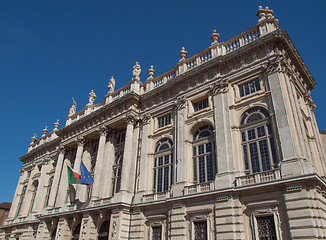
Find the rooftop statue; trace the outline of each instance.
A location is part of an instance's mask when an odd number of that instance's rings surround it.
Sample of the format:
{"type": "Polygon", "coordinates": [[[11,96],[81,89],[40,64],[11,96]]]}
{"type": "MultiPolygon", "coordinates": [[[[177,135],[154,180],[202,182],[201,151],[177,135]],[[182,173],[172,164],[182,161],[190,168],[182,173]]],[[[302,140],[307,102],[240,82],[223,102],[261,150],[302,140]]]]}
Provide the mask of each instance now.
{"type": "Polygon", "coordinates": [[[73,102],[73,104],[70,109],[69,111],[69,115],[67,116],[70,116],[76,113],[76,110],[77,104],[74,99],[75,98],[72,98],[73,102]]]}
{"type": "Polygon", "coordinates": [[[89,106],[94,104],[94,100],[95,101],[97,96],[96,95],[92,89],[91,92],[89,94],[88,100],[89,98],[89,103],[87,105],[89,106]]]}
{"type": "Polygon", "coordinates": [[[115,78],[114,80],[113,75],[110,80],[108,85],[109,93],[113,93],[114,92],[115,84],[115,78]]]}
{"type": "Polygon", "coordinates": [[[135,66],[134,64],[133,70],[133,74],[134,78],[138,79],[139,81],[140,77],[139,76],[141,72],[141,68],[138,62],[137,61],[135,66]]]}

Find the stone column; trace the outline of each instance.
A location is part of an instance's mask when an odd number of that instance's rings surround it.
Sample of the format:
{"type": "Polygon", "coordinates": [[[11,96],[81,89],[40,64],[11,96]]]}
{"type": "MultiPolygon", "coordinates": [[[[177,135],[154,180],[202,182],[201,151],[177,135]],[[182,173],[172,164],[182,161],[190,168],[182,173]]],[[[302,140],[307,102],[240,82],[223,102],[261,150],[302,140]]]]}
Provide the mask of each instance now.
{"type": "Polygon", "coordinates": [[[219,81],[213,85],[211,89],[213,101],[214,114],[215,130],[216,152],[216,157],[217,171],[216,180],[215,184],[217,189],[232,187],[235,178],[234,173],[234,165],[233,152],[231,138],[231,131],[229,110],[228,97],[228,82],[224,81],[219,81]]]}
{"type": "Polygon", "coordinates": [[[142,137],[141,142],[142,140],[141,146],[140,161],[139,178],[138,176],[139,181],[138,196],[136,201],[140,201],[142,195],[148,193],[152,191],[151,186],[152,186],[152,182],[150,176],[152,175],[151,170],[152,172],[152,163],[149,162],[151,159],[148,158],[149,146],[150,146],[148,137],[150,133],[150,120],[151,118],[149,114],[142,117],[142,137]]]}
{"type": "Polygon", "coordinates": [[[135,164],[136,163],[132,162],[133,157],[132,157],[135,153],[132,152],[133,132],[133,128],[135,121],[134,117],[130,115],[126,118],[127,123],[124,152],[121,174],[121,184],[120,191],[125,191],[130,193],[132,192],[133,180],[131,177],[133,175],[132,170],[135,164]]]}
{"type": "Polygon", "coordinates": [[[176,196],[180,196],[184,194],[182,192],[186,181],[188,180],[186,175],[187,169],[186,159],[185,142],[185,126],[186,112],[186,108],[185,110],[187,100],[183,97],[179,97],[175,103],[175,107],[176,113],[175,123],[176,129],[174,142],[175,148],[174,174],[174,178],[173,195],[176,196]]]}
{"type": "Polygon", "coordinates": [[[51,160],[50,158],[47,158],[43,160],[42,165],[41,174],[37,191],[35,198],[34,205],[32,211],[32,212],[36,211],[40,211],[43,209],[44,205],[44,198],[46,194],[47,189],[46,187],[48,184],[49,179],[47,176],[48,171],[49,173],[50,164],[49,164],[51,160]]]}
{"type": "Polygon", "coordinates": [[[65,153],[66,152],[64,147],[62,146],[60,146],[58,150],[59,150],[58,160],[57,161],[56,168],[52,185],[51,190],[48,206],[49,207],[54,207],[56,199],[59,186],[59,184],[62,173],[63,162],[65,153]]]}
{"type": "Polygon", "coordinates": [[[94,176],[94,181],[92,193],[92,200],[95,199],[99,199],[100,197],[100,190],[103,186],[104,184],[103,178],[106,173],[105,174],[104,161],[104,155],[106,140],[107,132],[107,128],[103,126],[99,130],[100,136],[96,161],[94,176]]]}

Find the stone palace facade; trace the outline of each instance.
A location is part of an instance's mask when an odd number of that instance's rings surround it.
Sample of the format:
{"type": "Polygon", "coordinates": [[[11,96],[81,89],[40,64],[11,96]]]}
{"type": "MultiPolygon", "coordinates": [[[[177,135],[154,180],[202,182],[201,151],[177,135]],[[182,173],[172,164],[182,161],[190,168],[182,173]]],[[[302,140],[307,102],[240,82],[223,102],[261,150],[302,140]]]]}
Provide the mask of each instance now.
{"type": "Polygon", "coordinates": [[[326,216],[325,155],[314,113],[315,106],[309,93],[317,85],[285,30],[280,29],[271,9],[258,7],[258,22],[254,27],[224,42],[219,42],[219,34],[214,31],[211,37],[212,43],[208,48],[189,58],[184,47],[180,53],[181,57],[175,67],[155,78],[153,66],[148,70],[149,76],[145,82],[141,82],[139,76],[141,69],[138,62],[134,67],[132,80],[125,86],[115,91],[115,81],[112,77],[108,86],[109,91],[102,101],[95,104],[96,95],[92,90],[89,95],[89,103],[80,111],[76,111],[77,103],[73,101],[65,126],[59,129],[57,121],[52,131],[43,130],[44,134],[38,139],[34,136],[26,154],[20,158],[23,166],[9,215],[0,233],[0,239],[143,239],[148,240],[169,239],[173,240],[230,239],[326,239],[326,216]],[[67,165],[79,169],[82,160],[94,178],[94,185],[68,184],[67,165]]]}

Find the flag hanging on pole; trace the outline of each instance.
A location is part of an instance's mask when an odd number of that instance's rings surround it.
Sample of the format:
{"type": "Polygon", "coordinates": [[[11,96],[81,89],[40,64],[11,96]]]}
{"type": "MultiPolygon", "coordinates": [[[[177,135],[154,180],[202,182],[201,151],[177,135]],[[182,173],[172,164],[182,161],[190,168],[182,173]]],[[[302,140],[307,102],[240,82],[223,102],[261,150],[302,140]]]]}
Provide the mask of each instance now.
{"type": "Polygon", "coordinates": [[[80,170],[81,174],[80,175],[81,179],[80,177],[80,183],[83,184],[89,185],[93,184],[94,181],[93,178],[81,160],[81,165],[80,170]]]}
{"type": "Polygon", "coordinates": [[[74,184],[81,183],[81,175],[74,170],[69,166],[67,164],[68,179],[68,183],[70,184],[74,184]]]}

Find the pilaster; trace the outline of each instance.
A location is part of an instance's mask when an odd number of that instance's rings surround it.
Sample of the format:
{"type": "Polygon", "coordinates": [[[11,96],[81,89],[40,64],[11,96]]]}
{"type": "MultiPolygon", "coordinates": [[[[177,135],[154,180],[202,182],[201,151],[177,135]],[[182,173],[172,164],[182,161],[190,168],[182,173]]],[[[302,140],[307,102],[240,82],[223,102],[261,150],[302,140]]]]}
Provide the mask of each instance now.
{"type": "Polygon", "coordinates": [[[211,87],[211,90],[213,101],[215,129],[216,153],[217,170],[217,174],[215,180],[215,184],[217,189],[232,187],[235,178],[234,173],[234,165],[233,152],[231,138],[231,129],[229,107],[228,100],[229,82],[220,80],[211,87]]]}
{"type": "Polygon", "coordinates": [[[111,216],[110,225],[110,233],[109,240],[119,240],[128,239],[129,237],[129,228],[130,214],[129,209],[114,209],[112,212],[111,216]]]}
{"type": "Polygon", "coordinates": [[[174,179],[173,192],[173,196],[179,196],[183,195],[183,189],[186,184],[187,180],[188,180],[186,175],[187,171],[186,157],[185,140],[185,129],[186,111],[186,107],[187,101],[185,97],[179,97],[175,102],[175,112],[176,110],[175,119],[175,149],[174,174],[175,174],[174,179]]]}
{"type": "Polygon", "coordinates": [[[108,132],[106,127],[102,126],[99,130],[100,136],[98,150],[95,168],[94,179],[94,181],[92,193],[92,199],[99,199],[100,195],[100,190],[102,186],[103,188],[103,178],[105,174],[104,169],[105,171],[104,164],[104,155],[105,149],[106,137],[108,132]]]}

